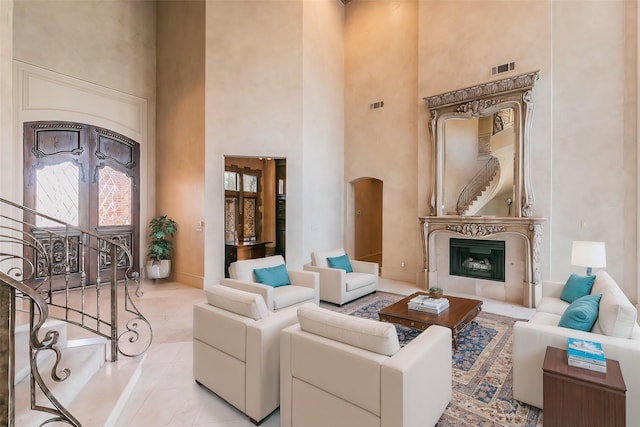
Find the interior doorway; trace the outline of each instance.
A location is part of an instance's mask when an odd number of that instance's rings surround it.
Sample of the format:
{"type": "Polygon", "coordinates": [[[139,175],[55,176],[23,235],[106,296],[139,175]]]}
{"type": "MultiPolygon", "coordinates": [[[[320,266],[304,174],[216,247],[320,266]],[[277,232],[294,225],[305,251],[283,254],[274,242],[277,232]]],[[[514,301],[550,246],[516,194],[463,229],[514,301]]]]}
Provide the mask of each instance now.
{"type": "Polygon", "coordinates": [[[233,261],[281,254],[285,258],[286,246],[286,159],[266,157],[225,157],[224,189],[225,193],[224,217],[225,221],[225,276],[229,277],[228,267],[233,261]]]}
{"type": "Polygon", "coordinates": [[[362,178],[353,182],[354,200],[354,258],[358,260],[373,262],[377,262],[381,270],[383,257],[382,246],[383,208],[383,181],[373,178],[362,178]]]}

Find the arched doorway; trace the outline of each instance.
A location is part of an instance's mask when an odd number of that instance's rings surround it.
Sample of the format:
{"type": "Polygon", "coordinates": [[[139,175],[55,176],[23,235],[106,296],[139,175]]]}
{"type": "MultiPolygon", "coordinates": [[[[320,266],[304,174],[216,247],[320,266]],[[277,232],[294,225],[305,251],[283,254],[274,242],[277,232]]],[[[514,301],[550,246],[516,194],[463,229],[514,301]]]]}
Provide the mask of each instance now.
{"type": "Polygon", "coordinates": [[[383,260],[382,251],[383,198],[383,181],[373,178],[362,178],[353,182],[354,206],[354,258],[358,260],[377,262],[381,269],[383,260]]]}

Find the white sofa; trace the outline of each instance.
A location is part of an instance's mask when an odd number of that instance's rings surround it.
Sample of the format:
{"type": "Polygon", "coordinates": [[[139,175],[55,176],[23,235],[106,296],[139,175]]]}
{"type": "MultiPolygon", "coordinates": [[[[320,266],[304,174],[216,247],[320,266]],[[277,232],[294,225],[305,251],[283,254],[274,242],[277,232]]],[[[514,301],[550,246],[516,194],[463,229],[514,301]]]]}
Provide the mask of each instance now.
{"type": "Polygon", "coordinates": [[[317,273],[302,271],[286,270],[292,283],[287,286],[272,287],[257,282],[254,269],[273,267],[285,264],[284,258],[280,255],[276,255],[267,257],[237,261],[230,264],[229,271],[231,278],[221,279],[220,284],[226,286],[245,291],[256,293],[262,296],[269,310],[275,311],[285,308],[300,305],[307,302],[319,303],[319,278],[317,273]]]}
{"type": "Polygon", "coordinates": [[[376,291],[378,286],[378,279],[379,267],[377,263],[354,260],[350,260],[353,271],[348,273],[342,269],[330,268],[328,264],[327,258],[345,255],[344,248],[340,248],[328,251],[316,252],[311,252],[311,263],[306,264],[302,267],[306,271],[310,271],[319,273],[320,289],[320,300],[340,305],[376,291]]]}
{"type": "Polygon", "coordinates": [[[273,312],[269,311],[260,295],[222,286],[216,285],[205,289],[207,300],[194,305],[193,316],[193,373],[195,380],[217,394],[232,405],[249,416],[253,423],[258,424],[279,406],[279,371],[280,333],[282,329],[297,322],[296,309],[292,308],[273,312]]]}
{"type": "Polygon", "coordinates": [[[590,294],[602,294],[599,306],[599,314],[592,331],[586,332],[557,326],[560,318],[570,304],[560,299],[565,283],[543,282],[541,299],[534,315],[528,322],[520,321],[515,323],[513,335],[513,398],[540,408],[543,408],[543,373],[542,368],[547,345],[567,350],[567,338],[572,337],[601,343],[606,357],[619,361],[623,377],[627,388],[626,399],[626,418],[628,426],[640,425],[640,383],[640,327],[637,322],[637,310],[624,294],[609,274],[603,270],[598,271],[590,294]]]}
{"type": "Polygon", "coordinates": [[[391,324],[341,314],[309,304],[298,307],[298,323],[283,330],[281,334],[281,403],[280,414],[282,427],[369,427],[421,427],[435,425],[452,397],[451,332],[448,328],[433,325],[404,347],[400,348],[395,327],[391,324]]]}

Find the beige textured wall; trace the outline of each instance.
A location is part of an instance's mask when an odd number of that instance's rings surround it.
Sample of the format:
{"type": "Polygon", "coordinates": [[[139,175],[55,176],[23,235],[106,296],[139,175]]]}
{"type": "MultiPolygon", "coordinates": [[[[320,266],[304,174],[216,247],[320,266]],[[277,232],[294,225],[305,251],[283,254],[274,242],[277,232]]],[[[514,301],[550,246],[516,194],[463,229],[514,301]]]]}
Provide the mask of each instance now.
{"type": "MultiPolygon", "coordinates": [[[[205,210],[205,284],[214,283],[224,276],[224,197],[223,186],[224,156],[277,157],[287,158],[288,184],[287,217],[300,218],[301,214],[301,78],[301,12],[301,2],[225,1],[207,2],[206,13],[206,155],[205,210]]],[[[300,249],[301,231],[287,230],[287,252],[295,248],[300,249]]]]}
{"type": "Polygon", "coordinates": [[[14,58],[35,65],[70,76],[148,99],[154,99],[155,90],[155,2],[122,0],[96,1],[59,0],[53,1],[26,0],[16,0],[14,10],[14,32],[14,58]]]}
{"type": "MultiPolygon", "coordinates": [[[[302,143],[303,151],[302,222],[296,224],[295,218],[288,217],[287,235],[291,228],[302,227],[302,262],[310,262],[310,252],[344,246],[344,110],[344,7],[340,0],[303,0],[302,63],[302,143]]],[[[288,178],[288,186],[293,182],[288,178]]],[[[287,247],[288,260],[290,254],[287,247]]]]}
{"type": "Polygon", "coordinates": [[[207,218],[205,265],[206,282],[211,283],[223,276],[224,242],[222,175],[225,156],[251,156],[287,158],[287,264],[297,268],[308,261],[310,252],[320,240],[334,247],[342,244],[342,208],[343,192],[342,169],[343,118],[342,111],[342,4],[339,0],[306,1],[217,1],[207,3],[207,110],[206,191],[205,211],[207,218]]]}
{"type": "Polygon", "coordinates": [[[300,267],[308,258],[311,245],[308,232],[339,234],[340,230],[342,190],[340,178],[341,166],[332,155],[320,154],[325,150],[340,153],[340,107],[330,100],[340,99],[341,79],[332,73],[343,54],[340,48],[332,52],[325,43],[332,45],[340,42],[317,42],[317,32],[325,31],[329,40],[337,40],[334,31],[339,31],[340,2],[336,0],[319,1],[217,1],[207,3],[206,88],[206,187],[205,208],[206,216],[205,267],[206,283],[212,283],[223,276],[224,238],[222,176],[225,156],[251,156],[287,158],[287,264],[300,267]],[[327,69],[317,70],[309,66],[316,60],[308,55],[315,53],[328,56],[327,69]],[[316,197],[324,202],[321,209],[313,211],[304,207],[309,197],[316,197]],[[328,111],[328,106],[337,107],[338,113],[328,111]],[[322,91],[322,97],[312,98],[316,91],[322,91]],[[306,27],[326,23],[328,27],[306,27]],[[328,178],[331,185],[322,184],[328,178]],[[322,48],[312,52],[313,46],[322,48]]]}
{"type": "MultiPolygon", "coordinates": [[[[370,177],[383,181],[383,261],[382,276],[416,282],[422,261],[421,245],[418,224],[418,200],[423,197],[418,192],[418,111],[420,107],[418,85],[418,2],[414,0],[384,1],[367,1],[355,0],[347,4],[345,18],[345,182],[348,187],[357,178],[370,177]],[[369,111],[369,103],[384,101],[384,108],[369,111]]],[[[353,211],[350,207],[352,193],[348,192],[347,201],[345,238],[349,241],[353,235],[353,211]]]]}
{"type": "Polygon", "coordinates": [[[0,148],[3,153],[0,160],[0,197],[13,201],[17,201],[18,186],[16,182],[17,175],[13,173],[17,155],[13,141],[13,114],[12,91],[12,68],[13,46],[13,0],[0,1],[0,131],[0,148]]]}
{"type": "Polygon", "coordinates": [[[635,105],[636,95],[636,41],[637,35],[636,2],[609,1],[580,1],[581,7],[575,7],[575,3],[558,1],[553,4],[553,119],[553,182],[551,222],[552,228],[552,261],[551,277],[560,280],[566,279],[572,271],[583,272],[583,268],[570,266],[571,241],[576,240],[593,240],[606,242],[607,270],[631,299],[636,299],[637,254],[636,250],[637,192],[636,140],[637,110],[635,105]]]}
{"type": "Polygon", "coordinates": [[[172,279],[195,287],[202,287],[204,276],[204,229],[198,224],[205,219],[204,210],[205,165],[204,161],[205,143],[205,1],[163,1],[157,3],[157,122],[156,153],[156,215],[167,214],[178,223],[178,232],[175,237],[172,267],[172,279]]]}

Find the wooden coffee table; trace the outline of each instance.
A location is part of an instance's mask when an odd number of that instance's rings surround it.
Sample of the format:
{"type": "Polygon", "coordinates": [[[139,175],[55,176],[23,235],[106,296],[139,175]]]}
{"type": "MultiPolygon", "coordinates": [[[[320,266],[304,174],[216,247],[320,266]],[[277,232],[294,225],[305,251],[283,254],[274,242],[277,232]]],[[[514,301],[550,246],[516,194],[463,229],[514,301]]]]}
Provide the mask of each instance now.
{"type": "Polygon", "coordinates": [[[448,309],[438,314],[434,314],[415,310],[408,309],[408,302],[417,295],[428,295],[424,292],[417,292],[383,309],[378,312],[379,319],[384,322],[396,323],[405,326],[422,330],[427,328],[432,325],[439,325],[451,329],[452,333],[454,348],[458,349],[457,335],[466,325],[481,312],[482,301],[471,299],[449,296],[445,296],[449,301],[450,305],[448,309]]]}

